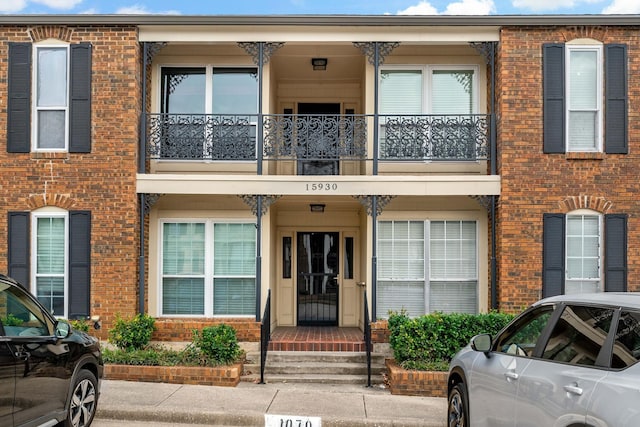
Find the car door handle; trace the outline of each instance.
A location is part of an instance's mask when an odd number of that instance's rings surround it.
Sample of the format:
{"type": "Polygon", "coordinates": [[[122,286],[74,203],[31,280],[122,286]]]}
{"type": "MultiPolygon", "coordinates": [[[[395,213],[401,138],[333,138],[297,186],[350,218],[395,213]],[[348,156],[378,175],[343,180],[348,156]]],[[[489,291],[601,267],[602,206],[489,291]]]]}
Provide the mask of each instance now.
{"type": "Polygon", "coordinates": [[[571,394],[574,394],[580,396],[583,394],[583,389],[577,386],[577,384],[573,384],[575,385],[566,385],[564,386],[564,390],[571,394]]]}
{"type": "Polygon", "coordinates": [[[508,380],[518,380],[519,376],[518,374],[512,371],[507,371],[509,372],[505,372],[504,375],[507,379],[508,380]]]}

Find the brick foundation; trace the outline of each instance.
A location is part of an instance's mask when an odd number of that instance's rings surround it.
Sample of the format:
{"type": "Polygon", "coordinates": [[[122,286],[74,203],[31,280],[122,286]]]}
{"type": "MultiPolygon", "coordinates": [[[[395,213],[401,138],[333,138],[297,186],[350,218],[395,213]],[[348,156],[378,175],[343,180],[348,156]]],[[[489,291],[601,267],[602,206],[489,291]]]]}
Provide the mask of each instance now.
{"type": "Polygon", "coordinates": [[[435,397],[447,397],[447,372],[423,371],[412,371],[403,369],[392,359],[386,359],[385,363],[387,368],[389,385],[391,394],[398,395],[426,396],[435,397]]]}
{"type": "Polygon", "coordinates": [[[234,387],[239,383],[243,368],[243,364],[239,363],[230,366],[210,367],[186,366],[150,366],[128,365],[106,364],[104,371],[104,378],[110,380],[120,380],[146,382],[157,382],[181,384],[209,385],[234,387]]]}

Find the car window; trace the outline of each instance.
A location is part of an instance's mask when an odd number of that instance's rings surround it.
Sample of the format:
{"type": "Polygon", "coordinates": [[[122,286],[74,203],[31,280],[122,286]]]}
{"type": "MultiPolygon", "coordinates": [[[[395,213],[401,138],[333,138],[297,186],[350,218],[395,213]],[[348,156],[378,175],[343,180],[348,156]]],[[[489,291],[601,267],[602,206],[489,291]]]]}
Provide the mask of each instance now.
{"type": "Polygon", "coordinates": [[[545,305],[536,308],[524,314],[512,324],[498,337],[495,351],[520,356],[531,356],[538,340],[546,326],[554,310],[554,306],[550,305],[545,305]]]}
{"type": "Polygon", "coordinates": [[[6,336],[47,336],[52,334],[52,326],[40,309],[28,296],[25,292],[17,288],[10,286],[3,286],[4,289],[0,289],[0,319],[6,336]]]}
{"type": "Polygon", "coordinates": [[[616,332],[611,365],[614,369],[621,369],[636,363],[640,358],[640,313],[632,311],[622,311],[616,332]]]}
{"type": "Polygon", "coordinates": [[[590,366],[595,365],[607,337],[614,313],[614,309],[586,306],[567,306],[555,326],[543,351],[542,358],[559,362],[590,366]]]}

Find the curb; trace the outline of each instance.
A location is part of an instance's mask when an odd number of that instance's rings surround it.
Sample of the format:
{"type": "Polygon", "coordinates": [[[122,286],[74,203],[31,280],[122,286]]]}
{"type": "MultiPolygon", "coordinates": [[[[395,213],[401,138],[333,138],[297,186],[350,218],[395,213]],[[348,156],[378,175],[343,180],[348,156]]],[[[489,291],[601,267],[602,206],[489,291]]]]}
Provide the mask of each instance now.
{"type": "MultiPolygon", "coordinates": [[[[158,408],[154,410],[134,410],[104,406],[98,408],[95,418],[100,419],[161,422],[168,423],[247,427],[254,426],[259,427],[264,426],[265,421],[264,414],[235,414],[216,412],[203,412],[171,411],[158,408]]],[[[386,420],[376,419],[340,419],[322,418],[322,427],[443,427],[445,422],[432,423],[415,420],[390,419],[386,420]]]]}

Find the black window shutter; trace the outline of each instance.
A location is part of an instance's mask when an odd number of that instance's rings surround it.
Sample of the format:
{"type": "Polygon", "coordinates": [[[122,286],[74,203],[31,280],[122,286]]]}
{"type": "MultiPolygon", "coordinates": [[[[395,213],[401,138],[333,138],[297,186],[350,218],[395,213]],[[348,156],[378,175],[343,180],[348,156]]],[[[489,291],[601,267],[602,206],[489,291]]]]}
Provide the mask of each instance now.
{"type": "Polygon", "coordinates": [[[543,51],[543,148],[543,153],[565,153],[565,74],[564,76],[565,61],[564,44],[543,44],[543,51]]]}
{"type": "Polygon", "coordinates": [[[543,270],[542,297],[546,297],[564,294],[565,267],[565,214],[543,214],[543,270]]]}
{"type": "Polygon", "coordinates": [[[29,289],[30,283],[30,212],[9,212],[8,217],[8,275],[13,278],[29,289]]]}
{"type": "Polygon", "coordinates": [[[31,128],[30,123],[31,111],[30,107],[31,95],[31,72],[32,48],[30,43],[9,43],[8,69],[7,102],[7,152],[18,153],[26,153],[30,152],[30,140],[31,128]]]}
{"type": "Polygon", "coordinates": [[[627,46],[622,44],[609,44],[605,46],[605,149],[606,153],[620,154],[628,154],[628,90],[627,67],[627,46]]]}
{"type": "Polygon", "coordinates": [[[71,319],[89,317],[90,311],[91,247],[90,243],[91,237],[91,213],[88,211],[69,211],[69,303],[68,312],[71,319]]]}
{"type": "Polygon", "coordinates": [[[79,43],[71,46],[70,98],[70,121],[69,152],[76,153],[87,153],[91,151],[91,70],[92,66],[91,55],[92,49],[90,43],[79,43]]]}
{"type": "Polygon", "coordinates": [[[607,214],[605,218],[604,243],[605,249],[604,259],[605,271],[605,291],[612,292],[627,292],[627,215],[621,214],[607,214]]]}

